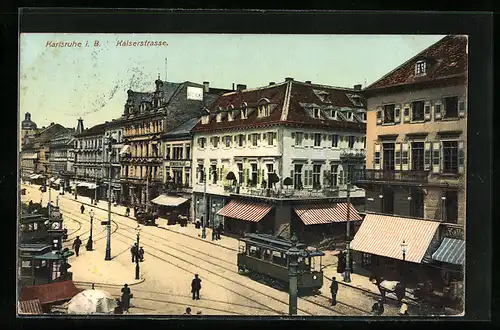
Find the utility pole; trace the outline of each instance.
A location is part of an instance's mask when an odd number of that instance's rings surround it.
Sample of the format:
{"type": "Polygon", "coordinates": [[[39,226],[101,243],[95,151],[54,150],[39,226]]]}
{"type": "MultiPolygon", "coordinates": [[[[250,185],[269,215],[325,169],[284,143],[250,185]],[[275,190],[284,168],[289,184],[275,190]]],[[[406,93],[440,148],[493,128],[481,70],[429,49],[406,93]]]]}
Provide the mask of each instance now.
{"type": "Polygon", "coordinates": [[[297,268],[298,266],[298,259],[301,255],[301,251],[297,247],[297,237],[293,234],[291,238],[292,247],[287,251],[288,258],[289,262],[289,316],[297,315],[297,306],[298,284],[297,280],[298,274],[297,268]]]}
{"type": "Polygon", "coordinates": [[[46,183],[48,191],[48,212],[49,220],[51,217],[51,192],[50,181],[48,177],[48,168],[46,168],[46,183]]]}
{"type": "Polygon", "coordinates": [[[111,183],[112,177],[111,173],[112,171],[111,162],[111,158],[113,142],[111,135],[109,135],[108,138],[108,152],[109,156],[108,163],[108,211],[107,232],[107,236],[106,249],[105,260],[109,261],[110,259],[111,261],[111,191],[112,187],[111,183]]]}
{"type": "Polygon", "coordinates": [[[135,258],[136,259],[135,278],[137,280],[141,279],[140,278],[140,274],[139,257],[139,253],[140,245],[139,247],[140,241],[140,231],[141,229],[139,225],[138,225],[136,229],[137,233],[137,250],[135,258]]]}
{"type": "Polygon", "coordinates": [[[204,202],[203,201],[204,213],[203,211],[204,217],[202,225],[202,238],[205,239],[206,237],[206,233],[207,209],[207,198],[206,194],[207,184],[207,177],[206,172],[204,169],[203,172],[201,174],[203,178],[204,182],[204,192],[203,196],[204,202]]]}

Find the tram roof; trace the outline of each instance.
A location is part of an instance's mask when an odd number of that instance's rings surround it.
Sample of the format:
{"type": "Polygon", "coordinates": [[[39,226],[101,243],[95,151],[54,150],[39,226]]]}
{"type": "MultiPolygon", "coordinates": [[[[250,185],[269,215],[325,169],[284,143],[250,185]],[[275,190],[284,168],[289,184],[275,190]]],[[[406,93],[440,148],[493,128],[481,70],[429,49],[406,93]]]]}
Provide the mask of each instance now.
{"type": "MultiPolygon", "coordinates": [[[[287,249],[291,248],[293,246],[291,242],[288,240],[276,237],[272,235],[266,234],[247,233],[245,236],[246,237],[241,240],[246,241],[246,239],[250,239],[254,242],[259,243],[265,243],[275,245],[275,246],[287,249]]],[[[305,248],[308,246],[305,244],[301,243],[297,243],[297,247],[300,248],[305,248]]]]}

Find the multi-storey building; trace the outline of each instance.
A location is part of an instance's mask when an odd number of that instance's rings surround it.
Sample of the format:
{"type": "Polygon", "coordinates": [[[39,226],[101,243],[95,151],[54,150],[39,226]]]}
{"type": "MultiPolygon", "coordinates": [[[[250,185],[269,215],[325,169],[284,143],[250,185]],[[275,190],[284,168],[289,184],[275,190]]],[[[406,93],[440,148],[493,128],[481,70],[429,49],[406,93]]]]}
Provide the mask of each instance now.
{"type": "Polygon", "coordinates": [[[152,199],[159,195],[163,186],[163,162],[161,142],[161,134],[166,132],[191,118],[198,117],[204,105],[216,98],[224,90],[210,88],[208,81],[202,85],[190,82],[177,83],[163,82],[158,78],[155,82],[156,88],[154,92],[148,93],[129,91],[122,120],[124,128],[124,139],[125,149],[122,153],[121,162],[122,167],[121,180],[123,187],[123,197],[127,204],[140,205],[145,206],[152,199]]]}
{"type": "Polygon", "coordinates": [[[35,173],[37,165],[38,159],[38,153],[34,146],[35,146],[34,141],[31,141],[24,144],[20,153],[20,171],[21,179],[27,181],[40,175],[35,173]]]}
{"type": "MultiPolygon", "coordinates": [[[[411,275],[436,279],[435,268],[440,267],[443,276],[460,278],[465,254],[463,231],[466,212],[466,173],[467,121],[466,117],[467,81],[467,38],[460,36],[447,36],[386,75],[362,91],[368,102],[367,135],[367,154],[366,169],[355,175],[354,183],[365,188],[367,197],[366,206],[367,214],[352,243],[352,248],[360,252],[359,265],[379,271],[394,269],[393,276],[399,276],[396,265],[412,270],[411,275]],[[403,258],[402,248],[406,246],[408,250],[403,258]],[[405,258],[406,264],[393,261],[405,258]]],[[[436,286],[444,282],[439,280],[433,282],[436,286]]]]}
{"type": "Polygon", "coordinates": [[[103,149],[105,128],[105,124],[100,124],[83,130],[83,120],[79,118],[74,143],[74,176],[73,189],[77,189],[77,193],[98,200],[106,197],[107,187],[99,184],[103,177],[104,172],[103,167],[103,149]]]}
{"type": "Polygon", "coordinates": [[[28,143],[32,139],[34,135],[37,131],[37,127],[36,123],[31,120],[31,115],[28,111],[25,115],[25,119],[21,122],[21,147],[28,143]]]}
{"type": "Polygon", "coordinates": [[[74,139],[75,129],[67,128],[56,133],[50,140],[50,154],[49,159],[52,175],[51,181],[54,186],[62,188],[64,192],[65,187],[69,187],[70,178],[72,177],[73,173],[72,165],[74,160],[73,157],[72,152],[74,145],[74,139]]]}
{"type": "Polygon", "coordinates": [[[192,136],[191,131],[200,118],[191,118],[177,127],[162,135],[161,139],[163,148],[164,161],[163,174],[164,193],[151,202],[160,206],[160,215],[164,214],[161,209],[165,209],[165,213],[174,210],[190,218],[194,218],[194,208],[191,202],[192,192],[191,179],[192,151],[192,136]]]}
{"type": "MultiPolygon", "coordinates": [[[[239,233],[258,230],[284,236],[290,233],[290,227],[304,238],[315,230],[307,225],[346,222],[346,211],[347,183],[354,168],[362,168],[365,155],[365,104],[360,92],[361,85],[351,88],[340,88],[296,81],[292,78],[286,78],[284,82],[247,90],[245,85],[238,85],[237,91],[224,94],[214,103],[193,129],[193,190],[197,219],[204,217],[211,227],[223,223],[227,231],[239,233]]],[[[365,191],[356,187],[349,187],[351,200],[363,204],[365,191]]],[[[350,204],[351,220],[361,220],[359,215],[350,204]]]]}
{"type": "MultiPolygon", "coordinates": [[[[111,184],[112,188],[111,195],[112,201],[118,203],[122,203],[122,186],[120,180],[121,168],[120,159],[121,155],[120,154],[123,148],[123,125],[120,119],[113,119],[113,120],[104,124],[104,132],[105,138],[103,146],[104,164],[105,173],[103,179],[101,181],[104,187],[109,187],[109,174],[107,170],[111,165],[111,184]],[[114,140],[111,145],[112,153],[109,152],[108,144],[110,136],[114,140]]],[[[108,195],[106,193],[106,201],[108,195]]]]}

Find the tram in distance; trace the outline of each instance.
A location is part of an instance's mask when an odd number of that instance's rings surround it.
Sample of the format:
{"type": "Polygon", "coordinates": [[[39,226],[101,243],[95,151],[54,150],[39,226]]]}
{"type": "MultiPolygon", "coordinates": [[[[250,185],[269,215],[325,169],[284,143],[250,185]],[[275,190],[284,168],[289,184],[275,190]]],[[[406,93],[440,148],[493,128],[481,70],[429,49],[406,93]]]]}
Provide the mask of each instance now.
{"type": "MultiPolygon", "coordinates": [[[[289,282],[289,271],[288,267],[289,259],[286,252],[292,247],[291,241],[265,234],[247,233],[244,238],[239,238],[239,251],[237,257],[238,272],[241,274],[256,275],[277,282],[283,286],[288,288],[289,282]]],[[[321,257],[325,255],[322,251],[308,251],[306,244],[298,243],[296,247],[303,251],[303,255],[298,260],[298,276],[297,280],[299,293],[313,293],[319,291],[323,285],[323,273],[321,269],[321,257]],[[319,257],[319,265],[317,262],[317,257],[319,257]]]]}

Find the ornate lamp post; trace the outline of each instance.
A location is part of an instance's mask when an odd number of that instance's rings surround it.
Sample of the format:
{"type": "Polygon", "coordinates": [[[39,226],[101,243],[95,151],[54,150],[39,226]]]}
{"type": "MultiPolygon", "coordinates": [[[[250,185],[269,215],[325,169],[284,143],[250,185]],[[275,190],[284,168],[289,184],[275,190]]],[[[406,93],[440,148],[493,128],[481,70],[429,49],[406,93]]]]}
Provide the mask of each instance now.
{"type": "Polygon", "coordinates": [[[402,255],[403,261],[403,265],[401,269],[401,276],[403,276],[403,269],[405,261],[406,254],[407,250],[407,243],[406,245],[405,240],[403,240],[403,241],[400,246],[401,246],[402,255]]]}
{"type": "Polygon", "coordinates": [[[90,232],[88,241],[86,245],[87,252],[88,251],[92,251],[93,249],[93,239],[92,235],[93,231],[93,224],[94,212],[92,208],[89,213],[90,219],[90,232]]]}
{"type": "Polygon", "coordinates": [[[349,283],[351,282],[350,274],[352,270],[350,269],[351,261],[350,240],[351,239],[350,228],[351,227],[350,222],[350,191],[349,182],[347,185],[347,211],[346,216],[347,220],[346,241],[346,267],[345,269],[343,281],[349,283]]]}
{"type": "Polygon", "coordinates": [[[298,273],[297,269],[298,265],[298,259],[301,255],[301,250],[297,248],[297,239],[294,234],[291,239],[292,246],[287,252],[289,263],[289,315],[297,315],[297,301],[298,285],[297,281],[298,273]]]}
{"type": "Polygon", "coordinates": [[[107,261],[111,260],[111,200],[112,178],[112,171],[111,158],[113,151],[113,145],[116,141],[110,134],[108,137],[108,152],[110,156],[108,162],[108,210],[107,233],[107,240],[106,245],[105,260],[107,261]]]}
{"type": "Polygon", "coordinates": [[[139,247],[140,241],[140,233],[141,229],[139,225],[138,225],[136,229],[137,235],[137,251],[136,260],[135,275],[135,279],[138,280],[140,279],[140,274],[139,257],[139,253],[140,245],[139,247]]]}

